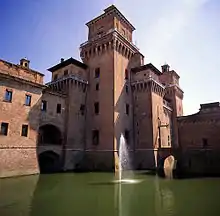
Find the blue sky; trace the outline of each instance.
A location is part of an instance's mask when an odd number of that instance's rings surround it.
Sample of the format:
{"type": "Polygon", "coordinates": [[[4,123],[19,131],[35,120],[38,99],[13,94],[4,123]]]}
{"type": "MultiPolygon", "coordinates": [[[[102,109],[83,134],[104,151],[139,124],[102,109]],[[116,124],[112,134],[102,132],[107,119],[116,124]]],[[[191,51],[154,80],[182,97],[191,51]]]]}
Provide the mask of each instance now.
{"type": "Polygon", "coordinates": [[[0,42],[0,58],[11,62],[18,63],[20,58],[25,57],[31,60],[31,67],[46,74],[45,81],[50,81],[50,73],[46,71],[47,68],[59,62],[61,57],[65,58],[72,57],[79,59],[79,44],[87,40],[87,29],[85,23],[96,16],[102,13],[104,9],[111,4],[115,4],[118,8],[133,24],[136,28],[134,35],[134,41],[145,56],[145,64],[150,62],[160,69],[160,66],[166,62],[181,76],[180,84],[184,92],[184,114],[190,114],[198,111],[200,103],[219,101],[220,83],[220,57],[219,53],[220,49],[220,1],[216,0],[138,0],[83,0],[79,1],[75,0],[0,0],[0,23],[1,27],[0,42]]]}

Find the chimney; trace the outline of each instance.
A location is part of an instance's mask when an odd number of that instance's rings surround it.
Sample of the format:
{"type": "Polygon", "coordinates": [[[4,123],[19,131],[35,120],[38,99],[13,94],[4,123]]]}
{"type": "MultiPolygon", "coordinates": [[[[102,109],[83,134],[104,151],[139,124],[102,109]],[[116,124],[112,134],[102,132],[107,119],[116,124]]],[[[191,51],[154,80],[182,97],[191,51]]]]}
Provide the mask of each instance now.
{"type": "Polygon", "coordinates": [[[167,72],[169,72],[170,68],[171,67],[167,64],[165,64],[161,66],[162,70],[162,73],[167,72]]]}
{"type": "Polygon", "coordinates": [[[64,58],[61,58],[61,63],[64,62],[64,58]]]}
{"type": "Polygon", "coordinates": [[[20,65],[24,67],[29,68],[30,61],[26,58],[22,58],[20,61],[20,65]]]}

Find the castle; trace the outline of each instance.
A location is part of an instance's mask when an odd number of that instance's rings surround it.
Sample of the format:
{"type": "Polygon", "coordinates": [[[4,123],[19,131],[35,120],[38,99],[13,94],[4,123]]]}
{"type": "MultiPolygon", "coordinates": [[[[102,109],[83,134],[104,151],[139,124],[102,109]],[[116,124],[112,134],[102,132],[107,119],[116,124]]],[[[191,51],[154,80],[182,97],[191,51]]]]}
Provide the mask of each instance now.
{"type": "Polygon", "coordinates": [[[131,155],[133,165],[135,169],[154,169],[157,164],[156,154],[161,147],[169,153],[169,149],[179,149],[181,142],[179,136],[186,140],[180,133],[184,126],[180,127],[185,121],[181,119],[183,114],[183,92],[179,84],[179,75],[166,64],[159,70],[152,63],[144,64],[144,57],[132,42],[132,34],[135,28],[113,4],[103,11],[105,12],[86,24],[89,30],[87,41],[80,45],[80,54],[82,62],[72,58],[66,60],[62,58],[60,62],[48,69],[52,74],[52,81],[43,85],[43,74],[30,68],[30,61],[22,58],[19,65],[0,60],[0,95],[3,99],[0,103],[0,121],[1,125],[0,148],[0,177],[30,174],[41,172],[84,169],[89,170],[114,170],[120,136],[124,135],[127,144],[131,155]]]}

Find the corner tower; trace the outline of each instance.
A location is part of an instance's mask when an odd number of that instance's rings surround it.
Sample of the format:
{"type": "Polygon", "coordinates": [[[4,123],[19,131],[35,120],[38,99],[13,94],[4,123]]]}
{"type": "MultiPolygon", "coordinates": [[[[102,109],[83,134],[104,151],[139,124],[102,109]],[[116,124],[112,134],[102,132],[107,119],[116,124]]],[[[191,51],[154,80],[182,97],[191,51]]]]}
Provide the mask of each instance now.
{"type": "Polygon", "coordinates": [[[96,166],[106,166],[110,168],[114,168],[114,151],[118,146],[120,135],[123,134],[132,148],[133,138],[132,111],[131,94],[129,82],[130,76],[130,68],[143,64],[143,56],[132,42],[132,33],[135,29],[132,24],[128,21],[116,7],[113,5],[104,10],[104,13],[86,24],[89,27],[88,40],[80,46],[80,54],[82,61],[89,66],[88,76],[89,86],[87,99],[86,134],[86,148],[90,153],[90,157],[94,157],[92,160],[94,163],[92,168],[101,168],[96,166]]]}

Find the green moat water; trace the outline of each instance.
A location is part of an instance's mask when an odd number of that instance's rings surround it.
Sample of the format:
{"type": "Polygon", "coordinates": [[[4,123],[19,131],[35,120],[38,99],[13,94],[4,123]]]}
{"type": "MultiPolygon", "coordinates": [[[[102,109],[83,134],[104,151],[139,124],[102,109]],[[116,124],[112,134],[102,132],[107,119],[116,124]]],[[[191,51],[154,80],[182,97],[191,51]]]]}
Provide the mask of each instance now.
{"type": "Polygon", "coordinates": [[[220,192],[220,179],[216,178],[173,180],[162,179],[155,176],[151,176],[139,173],[134,176],[135,179],[142,179],[143,181],[137,184],[112,184],[111,181],[114,180],[114,174],[108,173],[80,173],[78,174],[66,173],[64,174],[42,175],[3,179],[0,179],[0,216],[71,216],[75,215],[84,216],[140,216],[144,215],[155,216],[214,216],[220,214],[220,204],[219,200],[220,192]]]}

